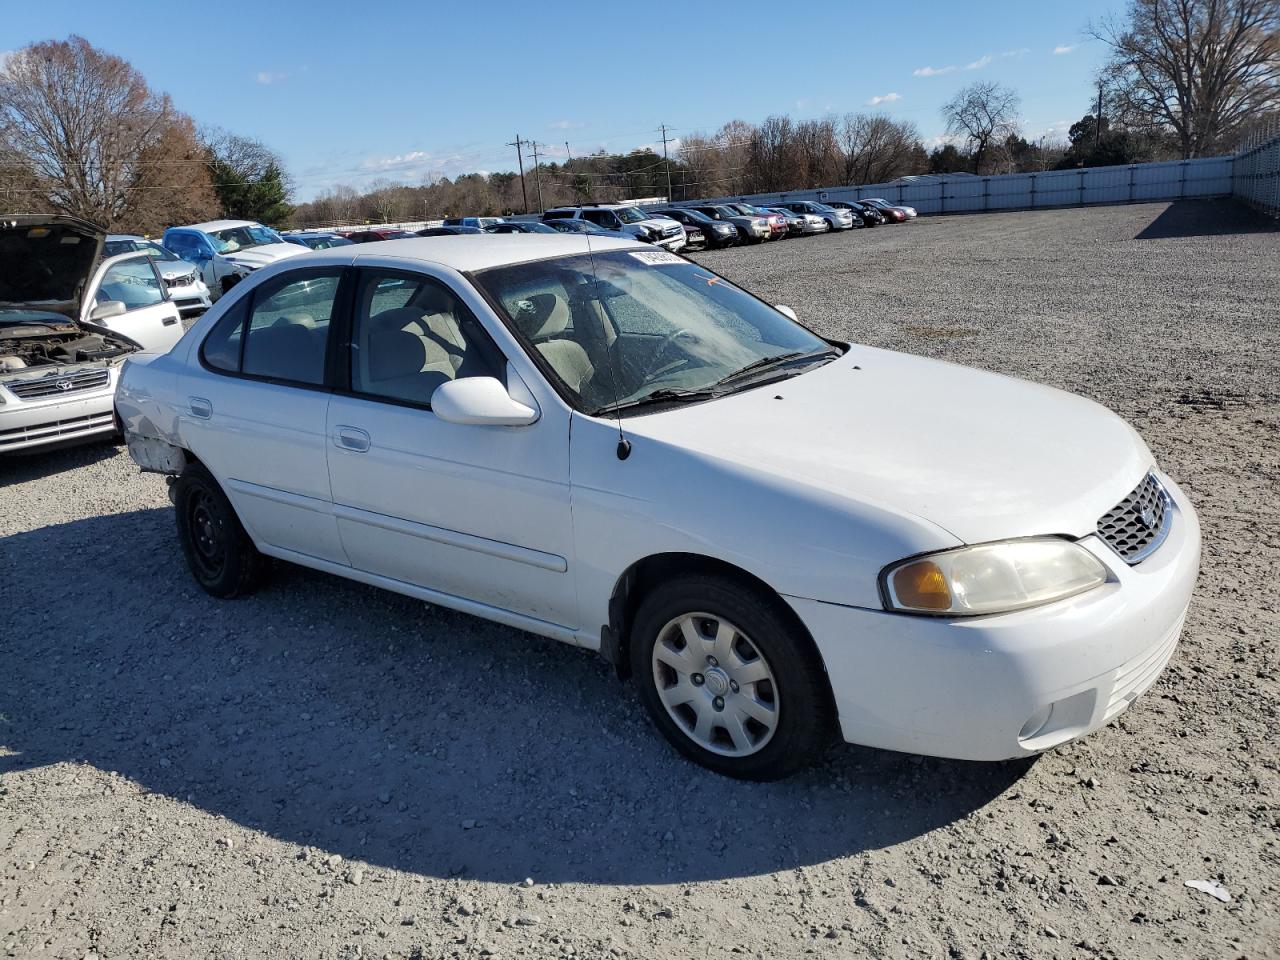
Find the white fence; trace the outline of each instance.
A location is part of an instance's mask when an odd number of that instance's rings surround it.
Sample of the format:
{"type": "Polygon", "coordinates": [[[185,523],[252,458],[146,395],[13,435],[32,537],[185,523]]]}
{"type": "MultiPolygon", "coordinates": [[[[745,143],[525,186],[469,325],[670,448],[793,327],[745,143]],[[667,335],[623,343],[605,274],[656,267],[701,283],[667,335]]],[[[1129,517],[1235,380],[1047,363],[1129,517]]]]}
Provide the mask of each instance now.
{"type": "Polygon", "coordinates": [[[785,200],[845,201],[866,198],[883,198],[892,203],[913,206],[922,214],[941,214],[1043,208],[1230,196],[1233,192],[1233,168],[1236,158],[1230,156],[1176,161],[989,176],[948,176],[916,179],[906,182],[790,191],[746,196],[745,201],[767,205],[785,200]]]}
{"type": "Polygon", "coordinates": [[[1280,118],[1273,118],[1273,122],[1258,131],[1259,135],[1235,159],[1233,194],[1239,199],[1265,214],[1280,217],[1280,118]]]}

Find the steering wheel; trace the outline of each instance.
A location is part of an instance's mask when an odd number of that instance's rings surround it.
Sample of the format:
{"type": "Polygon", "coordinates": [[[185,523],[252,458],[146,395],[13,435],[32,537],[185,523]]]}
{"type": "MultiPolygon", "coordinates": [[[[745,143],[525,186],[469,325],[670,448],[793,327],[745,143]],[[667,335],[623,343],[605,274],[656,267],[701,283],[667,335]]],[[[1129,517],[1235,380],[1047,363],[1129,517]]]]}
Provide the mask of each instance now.
{"type": "MultiPolygon", "coordinates": [[[[647,381],[652,375],[666,368],[660,366],[660,362],[670,350],[674,343],[680,338],[685,336],[700,340],[698,336],[685,328],[679,328],[666,336],[665,336],[650,358],[641,373],[641,382],[647,381]]],[[[685,358],[683,362],[687,362],[688,358],[685,358]]]]}

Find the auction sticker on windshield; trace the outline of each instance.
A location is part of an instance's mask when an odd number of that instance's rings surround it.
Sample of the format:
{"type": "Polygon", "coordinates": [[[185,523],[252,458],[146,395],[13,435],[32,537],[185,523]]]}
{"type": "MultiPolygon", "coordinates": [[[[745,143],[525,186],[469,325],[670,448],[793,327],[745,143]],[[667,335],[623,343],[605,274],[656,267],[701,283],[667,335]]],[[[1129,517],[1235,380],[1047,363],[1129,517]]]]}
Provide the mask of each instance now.
{"type": "Polygon", "coordinates": [[[631,252],[630,255],[634,258],[649,265],[680,264],[688,262],[672,253],[661,251],[644,251],[642,252],[631,252]]]}

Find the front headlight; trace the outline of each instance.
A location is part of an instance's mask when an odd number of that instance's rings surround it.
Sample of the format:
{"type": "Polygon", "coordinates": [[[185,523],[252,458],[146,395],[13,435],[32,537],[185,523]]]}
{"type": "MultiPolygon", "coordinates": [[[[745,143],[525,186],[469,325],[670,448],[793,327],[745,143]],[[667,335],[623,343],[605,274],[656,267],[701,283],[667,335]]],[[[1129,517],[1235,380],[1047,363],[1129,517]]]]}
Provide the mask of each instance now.
{"type": "Polygon", "coordinates": [[[1100,561],[1077,543],[1054,537],[1015,540],[970,546],[905,560],[886,568],[881,575],[882,592],[886,608],[901,612],[949,616],[971,616],[1008,612],[1067,598],[1103,584],[1110,573],[1100,561]]]}

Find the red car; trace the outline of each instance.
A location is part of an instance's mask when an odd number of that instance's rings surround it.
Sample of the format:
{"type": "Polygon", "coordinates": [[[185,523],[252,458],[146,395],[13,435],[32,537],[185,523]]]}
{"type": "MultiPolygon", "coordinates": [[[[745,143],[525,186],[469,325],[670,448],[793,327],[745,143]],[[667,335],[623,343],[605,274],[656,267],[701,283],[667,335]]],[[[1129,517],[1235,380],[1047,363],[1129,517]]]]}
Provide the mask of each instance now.
{"type": "Polygon", "coordinates": [[[357,230],[339,231],[338,235],[357,243],[409,238],[415,235],[397,228],[371,228],[364,230],[357,230]]]}
{"type": "Polygon", "coordinates": [[[759,208],[744,202],[726,204],[731,208],[742,214],[749,216],[754,216],[766,219],[770,227],[770,235],[769,239],[774,240],[784,238],[788,235],[789,229],[786,217],[776,212],[759,208]]]}

